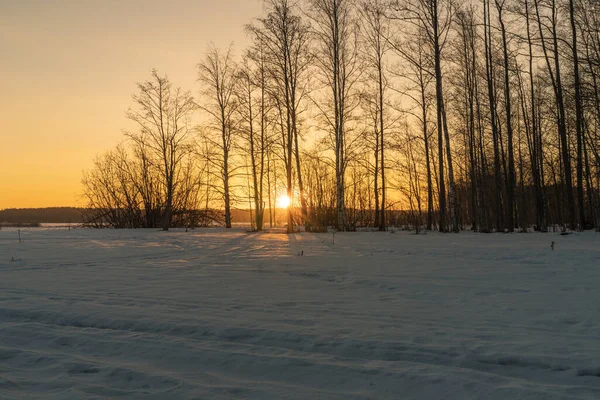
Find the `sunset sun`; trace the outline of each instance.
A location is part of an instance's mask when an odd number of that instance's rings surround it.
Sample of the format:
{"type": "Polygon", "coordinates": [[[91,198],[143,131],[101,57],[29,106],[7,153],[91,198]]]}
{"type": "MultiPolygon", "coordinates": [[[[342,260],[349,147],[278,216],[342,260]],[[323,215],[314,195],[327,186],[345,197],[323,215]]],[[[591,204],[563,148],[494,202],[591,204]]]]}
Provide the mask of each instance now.
{"type": "Polygon", "coordinates": [[[286,194],[279,196],[276,201],[276,206],[279,208],[288,208],[291,204],[291,200],[286,194]]]}

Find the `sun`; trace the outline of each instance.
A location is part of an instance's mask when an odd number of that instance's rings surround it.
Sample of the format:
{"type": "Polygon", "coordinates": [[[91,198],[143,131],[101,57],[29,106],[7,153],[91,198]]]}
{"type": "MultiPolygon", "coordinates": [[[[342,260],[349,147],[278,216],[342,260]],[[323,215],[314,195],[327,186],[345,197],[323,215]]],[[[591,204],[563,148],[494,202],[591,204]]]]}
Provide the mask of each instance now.
{"type": "Polygon", "coordinates": [[[276,201],[276,206],[279,208],[288,208],[291,204],[291,200],[286,194],[279,196],[276,201]]]}

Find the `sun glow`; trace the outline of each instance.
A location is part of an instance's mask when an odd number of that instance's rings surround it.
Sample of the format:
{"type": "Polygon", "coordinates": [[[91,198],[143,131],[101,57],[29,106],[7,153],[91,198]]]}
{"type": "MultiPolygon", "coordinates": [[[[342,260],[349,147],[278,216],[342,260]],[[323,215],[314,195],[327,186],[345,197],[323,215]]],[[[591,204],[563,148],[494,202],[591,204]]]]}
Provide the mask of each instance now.
{"type": "Polygon", "coordinates": [[[279,208],[288,208],[291,204],[291,199],[286,195],[282,195],[278,197],[276,201],[276,206],[279,208]]]}

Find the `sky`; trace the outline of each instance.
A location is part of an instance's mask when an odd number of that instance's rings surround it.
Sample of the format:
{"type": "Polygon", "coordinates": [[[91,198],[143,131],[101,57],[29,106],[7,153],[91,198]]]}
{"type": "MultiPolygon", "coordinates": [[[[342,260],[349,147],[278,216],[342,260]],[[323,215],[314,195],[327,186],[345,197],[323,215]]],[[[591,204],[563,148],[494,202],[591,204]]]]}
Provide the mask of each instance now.
{"type": "Polygon", "coordinates": [[[113,147],[123,139],[123,130],[130,126],[125,113],[136,90],[135,83],[148,79],[153,68],[168,76],[173,83],[196,94],[199,89],[196,66],[206,52],[208,43],[212,42],[218,47],[227,47],[232,41],[238,54],[248,43],[243,26],[262,13],[262,0],[0,0],[0,209],[15,208],[83,205],[80,182],[83,170],[91,168],[94,157],[113,147]]]}

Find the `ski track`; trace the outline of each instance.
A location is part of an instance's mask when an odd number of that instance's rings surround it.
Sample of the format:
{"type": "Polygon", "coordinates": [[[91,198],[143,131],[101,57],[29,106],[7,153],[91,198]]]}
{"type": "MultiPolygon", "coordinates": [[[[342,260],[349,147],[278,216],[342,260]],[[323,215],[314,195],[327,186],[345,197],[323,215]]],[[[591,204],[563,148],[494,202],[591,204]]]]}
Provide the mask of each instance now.
{"type": "Polygon", "coordinates": [[[590,232],[565,236],[554,234],[492,234],[461,233],[457,235],[366,232],[335,234],[319,234],[247,233],[242,230],[215,229],[162,232],[153,230],[31,229],[22,231],[23,243],[18,243],[15,229],[0,230],[0,399],[99,399],[104,398],[185,399],[600,399],[600,235],[590,232]]]}

